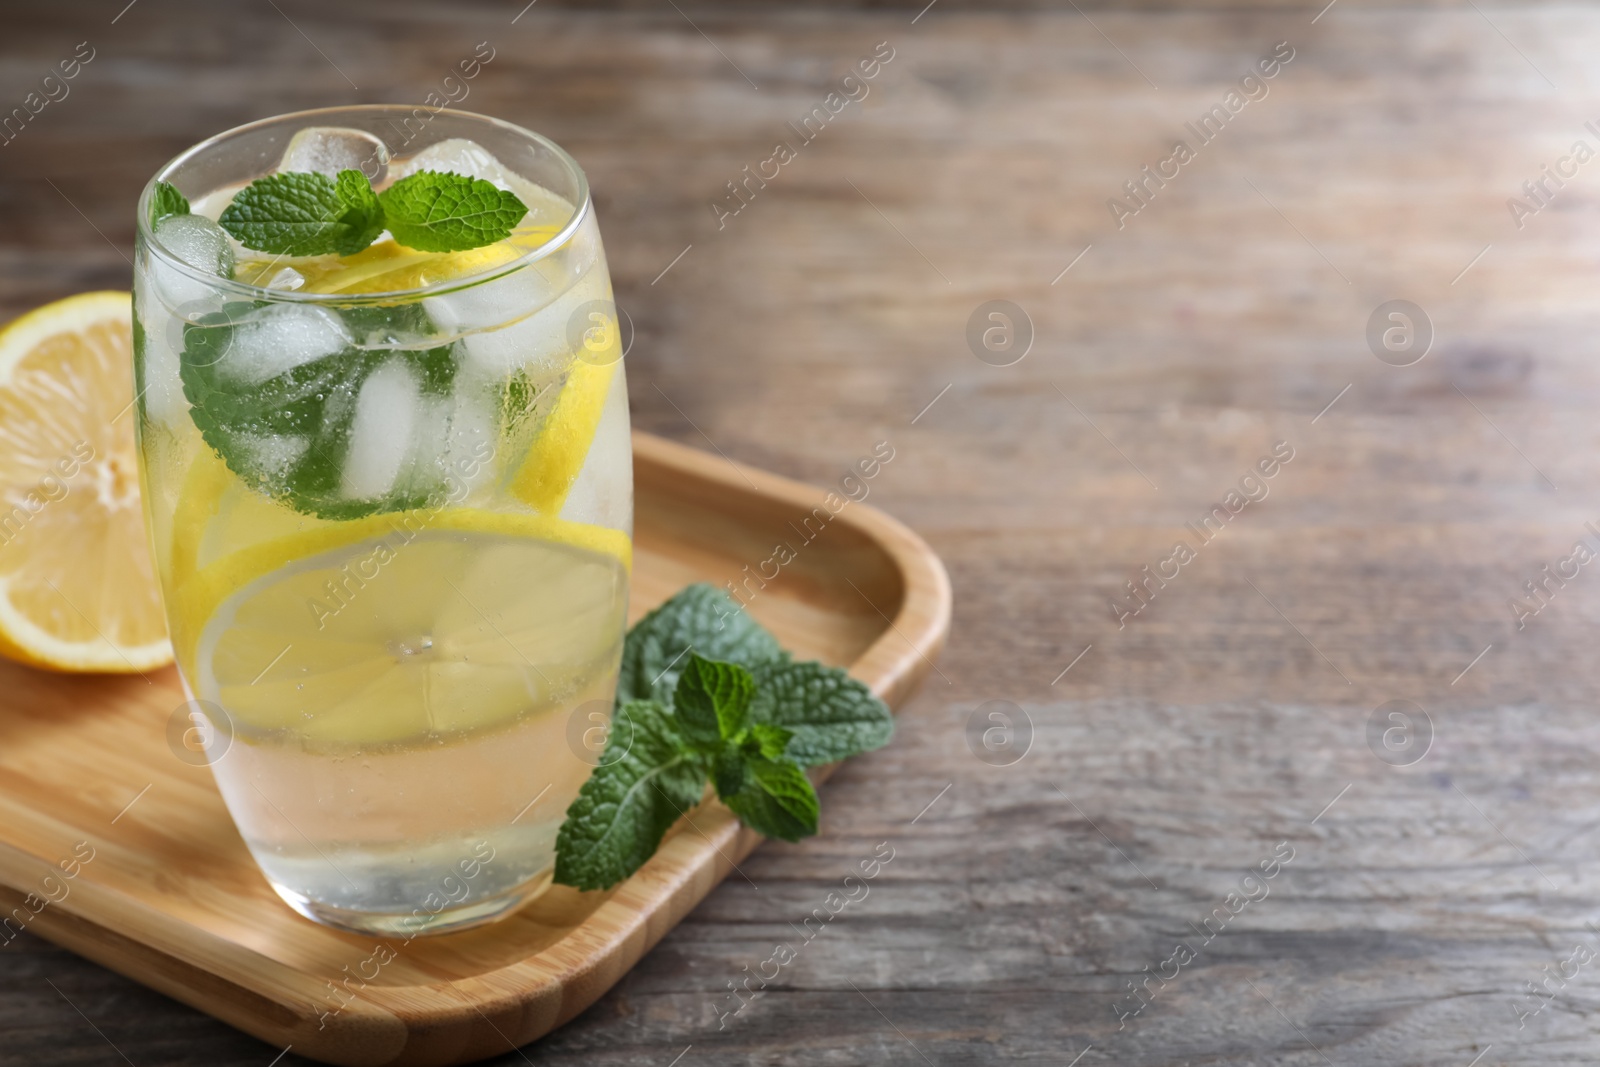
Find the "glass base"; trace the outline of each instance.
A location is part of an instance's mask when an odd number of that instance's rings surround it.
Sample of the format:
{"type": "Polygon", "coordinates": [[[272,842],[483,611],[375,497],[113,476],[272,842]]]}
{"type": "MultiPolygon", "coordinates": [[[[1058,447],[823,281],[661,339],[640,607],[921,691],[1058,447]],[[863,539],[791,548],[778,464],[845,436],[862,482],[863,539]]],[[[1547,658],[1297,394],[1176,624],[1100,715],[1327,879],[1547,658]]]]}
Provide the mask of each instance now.
{"type": "Polygon", "coordinates": [[[545,892],[552,883],[552,873],[547,874],[497,896],[472,901],[436,912],[425,909],[390,913],[351,910],[316,901],[269,879],[273,889],[297,913],[320,924],[364,936],[410,938],[460,931],[490,924],[506,917],[545,892]]]}

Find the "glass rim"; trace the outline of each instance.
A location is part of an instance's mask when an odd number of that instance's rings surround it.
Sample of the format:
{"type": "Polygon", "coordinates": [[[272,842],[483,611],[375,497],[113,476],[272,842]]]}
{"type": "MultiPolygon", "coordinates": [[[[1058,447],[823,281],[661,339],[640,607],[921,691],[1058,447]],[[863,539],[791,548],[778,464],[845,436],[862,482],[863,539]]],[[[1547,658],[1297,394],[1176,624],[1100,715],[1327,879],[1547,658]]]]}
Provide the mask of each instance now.
{"type": "Polygon", "coordinates": [[[214,289],[255,300],[341,306],[387,304],[459,291],[510,275],[555,253],[569,243],[592,211],[589,186],[583,169],[567,151],[547,137],[516,124],[479,113],[449,108],[420,108],[407,104],[364,104],[303,110],[271,116],[224,130],[189,147],[159,168],[143,187],[136,210],[136,233],[150,252],[168,266],[214,289]],[[548,149],[575,180],[577,194],[572,215],[547,242],[498,267],[463,279],[451,279],[422,287],[361,294],[309,293],[259,286],[199,270],[176,256],[157,240],[149,220],[149,204],[157,182],[165,179],[176,167],[236,135],[289,119],[308,119],[353,112],[403,111],[409,114],[421,109],[433,116],[444,114],[498,126],[548,149]]]}

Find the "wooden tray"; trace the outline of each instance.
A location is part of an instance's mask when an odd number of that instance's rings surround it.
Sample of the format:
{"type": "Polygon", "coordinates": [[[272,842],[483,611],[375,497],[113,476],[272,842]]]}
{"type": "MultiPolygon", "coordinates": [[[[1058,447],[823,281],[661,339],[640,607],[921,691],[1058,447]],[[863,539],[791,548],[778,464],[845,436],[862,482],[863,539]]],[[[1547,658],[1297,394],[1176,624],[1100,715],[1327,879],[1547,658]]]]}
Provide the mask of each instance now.
{"type": "MultiPolygon", "coordinates": [[[[185,765],[168,748],[166,724],[184,698],[172,669],[146,679],[51,675],[0,662],[0,908],[11,913],[7,934],[18,925],[298,1055],[343,1065],[454,1065],[498,1054],[545,1034],[590,1006],[701,900],[761,839],[714,802],[695,810],[639,873],[612,891],[585,893],[557,887],[512,917],[489,928],[395,944],[392,960],[373,953],[380,942],[320,927],[294,914],[267,886],[233,827],[206,767],[185,765]],[[333,986],[349,977],[356,996],[344,1004],[333,986]]],[[[691,581],[727,582],[768,558],[780,540],[798,547],[798,556],[748,606],[796,655],[846,666],[892,706],[903,701],[929,669],[947,634],[951,591],[942,565],[923,540],[866,504],[850,503],[804,548],[800,521],[823,501],[824,491],[644,434],[634,435],[637,531],[631,614],[635,619],[691,581]]]]}

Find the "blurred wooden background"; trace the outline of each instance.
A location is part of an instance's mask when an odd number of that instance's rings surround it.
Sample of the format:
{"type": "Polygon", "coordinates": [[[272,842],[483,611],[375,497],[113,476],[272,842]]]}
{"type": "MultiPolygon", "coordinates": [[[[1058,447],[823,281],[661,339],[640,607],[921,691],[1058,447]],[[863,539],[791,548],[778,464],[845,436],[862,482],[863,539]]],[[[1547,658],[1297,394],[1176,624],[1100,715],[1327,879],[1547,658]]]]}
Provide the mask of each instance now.
{"type": "MultiPolygon", "coordinates": [[[[1600,520],[1598,161],[1534,199],[1522,190],[1594,135],[1600,10],[1581,5],[1356,3],[795,5],[355,3],[72,0],[0,13],[0,112],[87,39],[96,57],[0,154],[0,316],[87,288],[126,288],[135,196],[161,162],[210,133],[280,111],[352,102],[421,101],[481,41],[496,52],[461,104],[544,131],[573,152],[590,174],[620,302],[638,327],[629,373],[638,426],[820,483],[887,438],[898,450],[869,499],[918,529],[948,561],[957,596],[951,647],[890,748],[849,763],[825,788],[824,833],[800,845],[767,844],[591,1012],[501,1063],[720,1064],[1577,1064],[1595,1060],[1600,970],[1566,963],[1600,917],[1598,579],[1583,569],[1519,630],[1510,602],[1600,520]],[[727,991],[880,840],[898,851],[874,888],[723,1030],[727,991]],[[895,52],[871,86],[720,230],[711,204],[881,41],[895,52]],[[1121,621],[1109,606],[1280,441],[1294,458],[1139,614],[1121,621]],[[1106,202],[1152,165],[1281,41],[1295,57],[1119,229],[1106,202]],[[1136,1017],[1128,983],[1146,979],[1281,841],[1295,857],[1136,1017]],[[1375,308],[1397,298],[1422,307],[1435,335],[1424,359],[1404,368],[1379,361],[1365,336],[1375,308]],[[1012,366],[981,362],[967,344],[968,318],[991,299],[1020,306],[1035,338],[1012,366]],[[969,740],[991,700],[1016,704],[1032,724],[1005,767],[978,759],[969,740]],[[1432,745],[1380,760],[1392,700],[1426,710],[1432,745]],[[1508,197],[1541,207],[1516,226],[1508,197]]],[[[266,1065],[280,1052],[27,936],[0,952],[0,1063],[266,1065]]]]}

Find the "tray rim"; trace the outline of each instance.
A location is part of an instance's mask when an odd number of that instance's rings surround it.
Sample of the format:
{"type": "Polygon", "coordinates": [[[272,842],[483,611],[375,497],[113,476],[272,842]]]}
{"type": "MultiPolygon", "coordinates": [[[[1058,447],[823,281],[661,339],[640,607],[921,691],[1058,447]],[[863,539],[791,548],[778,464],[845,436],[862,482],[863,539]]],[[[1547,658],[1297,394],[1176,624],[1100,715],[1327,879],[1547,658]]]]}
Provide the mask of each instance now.
{"type": "MultiPolygon", "coordinates": [[[[45,908],[27,927],[40,936],[269,1042],[288,1043],[307,1058],[347,1064],[462,1064],[520,1047],[566,1023],[592,1005],[715,888],[764,839],[712,802],[685,816],[695,833],[675,832],[649,861],[561,939],[523,959],[483,973],[431,983],[367,986],[326,1025],[288,978],[306,973],[229,939],[201,930],[96,883],[81,884],[73,902],[45,908]],[[142,934],[125,934],[80,911],[97,897],[105,897],[101,915],[143,911],[142,934]],[[253,982],[238,981],[206,965],[207,958],[234,974],[255,976],[253,982]],[[428,999],[450,1002],[423,1006],[428,999]]],[[[947,638],[951,613],[951,586],[943,565],[926,543],[902,523],[869,504],[859,503],[835,513],[830,522],[848,525],[881,547],[899,572],[903,598],[893,618],[848,670],[892,707],[904,701],[932,667],[947,638]]],[[[776,500],[808,509],[819,505],[827,490],[636,430],[632,434],[634,461],[694,476],[738,497],[776,500]]],[[[32,871],[30,884],[51,870],[47,862],[10,843],[0,842],[4,874],[32,871]]],[[[4,877],[0,900],[23,899],[17,877],[4,877]]],[[[832,764],[812,772],[819,784],[832,773],[832,764]]]]}

